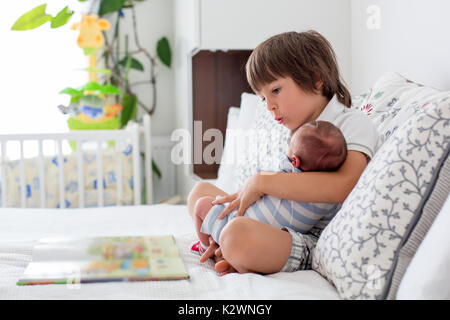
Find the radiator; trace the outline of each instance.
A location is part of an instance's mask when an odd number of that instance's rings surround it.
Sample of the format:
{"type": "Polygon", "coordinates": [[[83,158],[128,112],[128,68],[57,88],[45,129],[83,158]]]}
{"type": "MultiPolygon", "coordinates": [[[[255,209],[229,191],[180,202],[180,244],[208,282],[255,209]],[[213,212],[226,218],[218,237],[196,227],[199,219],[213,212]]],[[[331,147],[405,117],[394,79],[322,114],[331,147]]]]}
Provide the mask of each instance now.
{"type": "Polygon", "coordinates": [[[159,168],[162,175],[161,179],[153,172],[153,195],[154,203],[158,203],[163,200],[176,195],[176,167],[171,158],[171,152],[174,142],[170,140],[170,136],[152,136],[152,157],[159,168]]]}

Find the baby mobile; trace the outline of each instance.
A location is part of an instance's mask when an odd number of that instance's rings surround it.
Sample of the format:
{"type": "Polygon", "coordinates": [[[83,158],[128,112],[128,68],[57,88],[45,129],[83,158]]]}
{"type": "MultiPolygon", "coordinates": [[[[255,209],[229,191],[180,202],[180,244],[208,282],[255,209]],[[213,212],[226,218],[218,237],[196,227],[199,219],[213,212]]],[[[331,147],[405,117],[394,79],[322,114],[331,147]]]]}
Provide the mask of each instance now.
{"type": "Polygon", "coordinates": [[[66,88],[60,92],[71,96],[70,103],[68,106],[60,105],[57,107],[65,114],[69,114],[68,124],[70,129],[116,129],[121,127],[121,122],[119,116],[121,110],[123,109],[121,104],[114,102],[111,96],[120,95],[121,91],[113,85],[108,84],[102,85],[97,82],[97,73],[102,72],[106,73],[110,70],[97,68],[97,52],[105,45],[105,41],[101,31],[110,29],[110,23],[105,19],[99,19],[96,14],[83,14],[81,21],[72,25],[71,30],[79,30],[79,35],[77,39],[78,46],[83,49],[85,55],[89,56],[89,67],[86,69],[89,73],[89,82],[80,88],[66,88]]]}

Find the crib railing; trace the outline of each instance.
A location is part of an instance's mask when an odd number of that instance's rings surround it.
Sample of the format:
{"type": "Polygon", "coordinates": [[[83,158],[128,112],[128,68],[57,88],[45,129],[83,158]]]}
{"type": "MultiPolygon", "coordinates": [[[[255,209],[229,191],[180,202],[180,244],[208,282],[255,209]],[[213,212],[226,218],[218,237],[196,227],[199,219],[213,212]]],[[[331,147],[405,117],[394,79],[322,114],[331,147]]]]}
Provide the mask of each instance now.
{"type": "MultiPolygon", "coordinates": [[[[97,143],[96,153],[97,167],[97,204],[99,208],[104,206],[103,194],[104,190],[103,182],[103,144],[108,141],[113,141],[117,144],[130,141],[132,148],[133,170],[133,191],[134,205],[142,204],[141,190],[140,145],[140,134],[143,133],[144,141],[144,170],[146,174],[146,202],[151,204],[153,192],[152,187],[150,117],[145,114],[142,128],[135,123],[122,130],[82,130],[63,133],[21,134],[0,134],[1,152],[1,166],[0,179],[2,207],[8,207],[6,171],[7,151],[6,145],[8,141],[18,141],[20,145],[20,156],[19,160],[20,176],[19,180],[21,207],[26,208],[25,166],[24,151],[24,141],[38,141],[38,155],[40,204],[41,208],[46,208],[46,182],[43,149],[43,140],[53,140],[56,144],[56,157],[58,165],[58,173],[59,200],[60,208],[65,208],[65,201],[64,166],[62,146],[62,141],[73,141],[76,146],[76,151],[78,176],[78,199],[80,209],[85,207],[84,191],[83,150],[82,144],[88,142],[97,143]]],[[[116,205],[122,205],[122,168],[121,157],[117,157],[117,163],[116,170],[117,182],[116,205]]]]}

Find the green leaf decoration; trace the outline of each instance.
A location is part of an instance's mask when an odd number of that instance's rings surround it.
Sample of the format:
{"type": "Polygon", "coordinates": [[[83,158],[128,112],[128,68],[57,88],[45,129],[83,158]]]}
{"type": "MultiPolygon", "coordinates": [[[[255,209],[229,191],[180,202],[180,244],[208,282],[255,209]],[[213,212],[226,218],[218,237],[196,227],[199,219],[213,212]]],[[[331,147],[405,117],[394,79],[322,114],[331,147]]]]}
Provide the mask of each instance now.
{"type": "Polygon", "coordinates": [[[137,115],[137,96],[135,95],[130,95],[126,92],[123,96],[122,105],[123,108],[121,114],[121,122],[122,126],[125,126],[128,122],[130,120],[135,120],[137,115]]]}
{"type": "Polygon", "coordinates": [[[100,17],[101,16],[120,10],[124,5],[126,1],[127,0],[101,0],[98,13],[100,17]]]}
{"type": "Polygon", "coordinates": [[[80,90],[85,91],[100,91],[102,87],[101,85],[96,82],[92,81],[90,82],[89,82],[82,87],[81,86],[80,90]]]}
{"type": "Polygon", "coordinates": [[[90,68],[81,69],[81,70],[91,72],[95,72],[107,74],[111,74],[113,72],[109,69],[105,68],[92,68],[88,67],[90,68]]]}
{"type": "Polygon", "coordinates": [[[59,12],[51,21],[51,28],[57,28],[62,26],[66,24],[74,13],[74,12],[69,10],[68,6],[67,6],[59,12]]]}
{"type": "Polygon", "coordinates": [[[69,87],[64,89],[59,92],[61,94],[75,95],[82,95],[82,91],[80,90],[79,90],[72,88],[69,87]]]}
{"type": "MultiPolygon", "coordinates": [[[[141,62],[140,62],[136,59],[132,57],[131,60],[130,68],[133,69],[141,71],[144,71],[144,68],[141,62]]],[[[126,67],[128,57],[125,57],[118,63],[124,67],[126,67]]]]}
{"type": "Polygon", "coordinates": [[[83,96],[82,94],[78,95],[72,95],[72,96],[70,100],[70,104],[74,103],[78,103],[80,101],[83,96]]]}
{"type": "Polygon", "coordinates": [[[114,94],[120,95],[122,93],[120,89],[113,85],[106,85],[102,86],[100,90],[99,90],[101,94],[111,94],[116,95],[114,94]]]}
{"type": "Polygon", "coordinates": [[[93,48],[83,48],[84,54],[87,55],[96,55],[97,53],[97,49],[93,48]]]}
{"type": "Polygon", "coordinates": [[[157,43],[157,54],[159,58],[166,66],[170,68],[171,64],[171,51],[169,43],[167,38],[163,36],[157,43]]]}
{"type": "Polygon", "coordinates": [[[52,16],[45,13],[46,8],[46,4],[43,4],[35,8],[22,15],[14,24],[10,30],[22,31],[27,30],[34,29],[40,26],[48,21],[52,20],[54,18],[52,16]]]}

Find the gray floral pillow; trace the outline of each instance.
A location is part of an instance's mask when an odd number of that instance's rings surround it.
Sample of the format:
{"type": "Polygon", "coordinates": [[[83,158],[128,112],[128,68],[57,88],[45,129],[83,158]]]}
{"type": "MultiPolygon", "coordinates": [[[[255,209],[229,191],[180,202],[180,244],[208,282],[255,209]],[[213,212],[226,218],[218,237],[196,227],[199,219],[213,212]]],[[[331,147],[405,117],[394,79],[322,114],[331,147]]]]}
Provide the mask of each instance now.
{"type": "Polygon", "coordinates": [[[383,144],[368,165],[357,184],[344,203],[340,211],[324,230],[313,253],[313,269],[320,273],[336,286],[341,297],[347,299],[382,299],[386,297],[401,246],[409,237],[412,229],[422,213],[421,208],[422,201],[431,191],[436,174],[449,152],[450,144],[450,95],[423,107],[405,123],[390,137],[389,142],[383,144]]]}
{"type": "Polygon", "coordinates": [[[237,188],[241,188],[250,177],[260,171],[277,171],[279,158],[281,154],[286,153],[288,149],[288,140],[290,132],[286,127],[277,123],[273,118],[271,114],[268,110],[264,102],[259,102],[257,106],[256,115],[254,121],[248,130],[243,130],[240,135],[238,160],[238,164],[236,169],[237,177],[237,188]]]}

